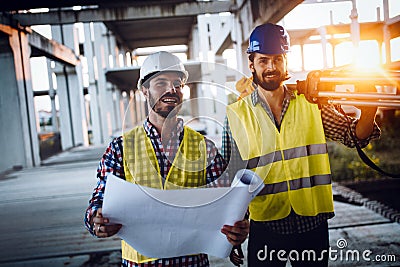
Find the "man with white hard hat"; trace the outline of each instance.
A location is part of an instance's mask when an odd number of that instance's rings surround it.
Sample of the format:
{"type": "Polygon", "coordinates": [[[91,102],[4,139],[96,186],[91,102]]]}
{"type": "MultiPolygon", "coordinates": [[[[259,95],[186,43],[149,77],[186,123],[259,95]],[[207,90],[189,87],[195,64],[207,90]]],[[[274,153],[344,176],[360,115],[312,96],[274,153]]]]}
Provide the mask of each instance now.
{"type": "MultiPolygon", "coordinates": [[[[120,230],[121,226],[102,216],[102,205],[107,175],[111,173],[127,181],[137,183],[144,186],[162,189],[171,189],[185,187],[200,187],[215,182],[225,169],[225,162],[213,142],[199,133],[184,125],[182,119],[177,117],[183,98],[182,90],[188,78],[188,74],[179,58],[168,52],[161,51],[148,56],[141,67],[138,87],[146,98],[149,112],[147,119],[139,126],[119,137],[112,140],[102,158],[97,171],[98,182],[89,203],[85,216],[85,225],[91,234],[101,238],[113,236],[120,230]],[[203,159],[196,161],[188,160],[178,161],[186,158],[203,159]],[[207,155],[206,159],[200,155],[207,155]]],[[[196,267],[209,266],[208,256],[206,254],[184,255],[172,258],[149,258],[139,253],[132,247],[122,240],[122,266],[191,266],[196,267]]],[[[232,245],[241,244],[247,237],[250,223],[246,220],[236,222],[233,226],[224,225],[221,231],[232,245]]]]}

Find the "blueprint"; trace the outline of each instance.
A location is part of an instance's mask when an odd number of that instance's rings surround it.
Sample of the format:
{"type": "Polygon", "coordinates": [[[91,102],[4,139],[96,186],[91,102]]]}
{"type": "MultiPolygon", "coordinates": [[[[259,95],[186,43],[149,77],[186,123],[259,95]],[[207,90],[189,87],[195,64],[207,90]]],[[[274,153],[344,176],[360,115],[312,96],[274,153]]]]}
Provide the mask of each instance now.
{"type": "Polygon", "coordinates": [[[120,223],[122,227],[117,235],[142,254],[148,257],[161,258],[203,253],[222,258],[228,257],[232,248],[225,235],[220,232],[223,225],[232,225],[237,221],[242,220],[246,212],[249,203],[264,186],[259,176],[250,170],[241,170],[236,174],[231,187],[205,188],[196,188],[176,190],[163,190],[146,187],[131,183],[112,175],[108,175],[103,204],[103,216],[109,218],[111,223],[120,223]]]}

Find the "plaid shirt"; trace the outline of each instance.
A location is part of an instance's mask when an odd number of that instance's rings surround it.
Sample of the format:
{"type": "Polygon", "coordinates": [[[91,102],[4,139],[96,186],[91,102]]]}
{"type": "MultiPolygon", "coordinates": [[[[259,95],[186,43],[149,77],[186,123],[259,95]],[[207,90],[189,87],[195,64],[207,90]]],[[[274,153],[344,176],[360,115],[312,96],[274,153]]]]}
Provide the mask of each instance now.
{"type": "MultiPolygon", "coordinates": [[[[89,206],[86,211],[84,222],[86,227],[92,235],[95,235],[90,221],[91,217],[95,215],[97,209],[102,207],[107,175],[111,173],[120,178],[125,179],[123,160],[123,137],[121,136],[112,140],[104,153],[97,170],[97,176],[98,180],[97,185],[93,192],[92,197],[89,202],[89,206]]],[[[170,133],[170,138],[165,147],[161,141],[161,137],[154,126],[147,120],[144,121],[143,126],[147,135],[150,139],[154,149],[160,169],[160,175],[165,179],[172,165],[169,156],[174,154],[177,150],[183,138],[183,121],[179,119],[176,129],[170,133]]],[[[147,267],[166,266],[179,266],[196,267],[209,266],[208,257],[203,253],[198,255],[192,255],[173,258],[160,259],[145,263],[139,264],[123,259],[122,260],[122,265],[131,267],[136,266],[147,267]]],[[[208,161],[206,173],[207,184],[213,184],[214,181],[221,176],[226,166],[225,162],[215,145],[211,140],[205,138],[208,161]]]]}
{"type": "MultiPolygon", "coordinates": [[[[330,105],[323,105],[321,108],[321,116],[326,138],[335,141],[337,141],[349,147],[355,147],[355,144],[349,132],[349,124],[348,119],[350,122],[350,129],[355,137],[356,124],[358,120],[349,116],[345,116],[336,110],[334,106],[330,105]]],[[[334,213],[322,213],[315,216],[302,216],[298,215],[293,211],[285,218],[273,221],[263,222],[270,230],[282,234],[304,233],[316,228],[323,222],[335,216],[334,213]]],[[[241,168],[246,168],[247,162],[241,159],[235,140],[232,138],[231,131],[226,117],[224,128],[222,143],[222,154],[229,164],[226,171],[231,175],[241,168]]],[[[271,110],[267,104],[260,100],[257,89],[251,93],[252,105],[260,104],[266,112],[268,116],[275,124],[279,130],[281,126],[277,123],[271,110]]],[[[282,107],[282,111],[280,117],[281,122],[289,106],[291,100],[295,98],[295,93],[289,90],[285,86],[285,94],[282,107]]],[[[362,140],[356,140],[361,147],[368,145],[369,141],[380,136],[380,128],[375,124],[372,134],[366,139],[362,140]]]]}

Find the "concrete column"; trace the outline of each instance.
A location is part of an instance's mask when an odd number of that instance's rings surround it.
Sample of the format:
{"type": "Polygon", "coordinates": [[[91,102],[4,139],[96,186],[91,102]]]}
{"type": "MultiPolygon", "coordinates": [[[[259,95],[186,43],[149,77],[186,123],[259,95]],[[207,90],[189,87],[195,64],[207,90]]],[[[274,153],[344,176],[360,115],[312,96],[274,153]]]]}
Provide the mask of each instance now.
{"type": "Polygon", "coordinates": [[[198,16],[199,25],[200,47],[203,56],[202,61],[204,61],[201,65],[202,83],[198,92],[198,115],[201,121],[207,124],[207,135],[215,140],[221,135],[224,121],[227,102],[227,97],[225,93],[226,77],[228,70],[225,60],[222,57],[222,55],[213,55],[209,56],[209,53],[215,53],[212,46],[209,42],[213,39],[216,39],[214,35],[218,35],[218,30],[211,26],[211,20],[204,16],[198,16]]]}
{"type": "Polygon", "coordinates": [[[137,124],[141,124],[143,121],[147,116],[149,112],[148,109],[148,105],[146,100],[142,92],[140,91],[136,91],[135,96],[136,94],[136,103],[139,109],[138,114],[139,114],[137,122],[137,124]]]}
{"type": "Polygon", "coordinates": [[[103,135],[104,140],[108,143],[112,138],[114,129],[113,124],[114,116],[114,112],[112,100],[113,99],[111,90],[111,86],[106,80],[105,74],[105,70],[109,67],[108,58],[109,54],[109,50],[107,36],[107,30],[103,23],[93,23],[94,35],[94,54],[96,59],[97,79],[99,98],[99,103],[101,118],[102,129],[103,135]]]}
{"type": "Polygon", "coordinates": [[[333,65],[334,69],[336,66],[336,44],[335,42],[331,42],[332,47],[332,51],[333,65]]]}
{"type": "Polygon", "coordinates": [[[71,111],[71,107],[69,97],[69,85],[68,88],[64,71],[64,66],[56,63],[54,70],[56,76],[57,86],[57,93],[59,101],[59,127],[61,139],[61,144],[62,150],[66,150],[75,146],[75,141],[73,137],[73,127],[71,111]]]}
{"type": "Polygon", "coordinates": [[[131,115],[134,119],[134,123],[137,124],[142,120],[142,109],[143,103],[141,100],[141,95],[142,93],[138,91],[131,91],[130,100],[130,105],[131,115]]]}
{"type": "Polygon", "coordinates": [[[323,68],[326,69],[328,68],[327,57],[327,43],[326,32],[326,28],[323,26],[322,26],[318,28],[318,32],[319,32],[321,38],[321,42],[323,58],[323,68]]]}
{"type": "MultiPolygon", "coordinates": [[[[191,59],[195,60],[200,61],[200,38],[199,33],[198,24],[192,28],[192,34],[191,32],[192,39],[190,42],[188,49],[188,59],[191,59]]],[[[190,89],[190,98],[193,99],[198,99],[198,95],[201,89],[200,88],[201,85],[198,85],[198,83],[190,83],[192,84],[188,84],[188,85],[190,89]]],[[[194,118],[199,116],[199,105],[198,101],[190,101],[190,106],[191,114],[194,118]]]]}
{"type": "MultiPolygon", "coordinates": [[[[112,96],[114,118],[112,121],[113,132],[117,132],[120,131],[122,126],[121,121],[121,115],[119,107],[119,103],[120,97],[121,92],[117,89],[116,89],[114,85],[108,83],[111,88],[112,93],[113,97],[112,96]]],[[[111,54],[114,61],[114,68],[120,68],[124,67],[124,62],[120,60],[120,50],[118,46],[114,35],[109,33],[108,37],[110,45],[109,49],[111,54]]]]}
{"type": "Polygon", "coordinates": [[[214,85],[212,85],[213,81],[211,73],[215,66],[211,61],[208,56],[209,51],[210,47],[210,34],[209,29],[211,31],[210,22],[205,16],[201,15],[202,16],[198,16],[198,22],[199,46],[201,66],[201,83],[198,84],[197,88],[197,101],[198,105],[197,118],[201,118],[199,120],[206,124],[208,134],[215,134],[215,126],[212,122],[212,118],[215,111],[215,107],[214,102],[216,95],[216,89],[214,85]]]}
{"type": "MultiPolygon", "coordinates": [[[[248,67],[248,60],[246,52],[248,46],[248,42],[243,42],[243,37],[244,35],[242,31],[242,24],[239,16],[235,14],[234,19],[232,33],[233,40],[234,42],[233,46],[236,53],[237,65],[237,70],[241,73],[246,76],[250,76],[252,74],[251,73],[248,67]]],[[[236,77],[238,81],[242,77],[236,77]]]]}
{"type": "Polygon", "coordinates": [[[383,0],[384,16],[384,21],[385,23],[383,27],[383,34],[385,46],[385,54],[386,64],[392,63],[391,62],[391,46],[390,42],[391,38],[390,31],[387,24],[386,24],[389,19],[389,7],[388,0],[383,0]]]}
{"type": "Polygon", "coordinates": [[[58,123],[58,118],[57,113],[55,100],[56,92],[54,88],[53,81],[53,73],[51,65],[51,61],[50,59],[46,59],[47,67],[48,71],[49,89],[49,95],[51,103],[52,124],[52,128],[53,132],[58,132],[59,128],[58,123]]]}
{"type": "Polygon", "coordinates": [[[133,61],[132,54],[131,52],[127,52],[126,55],[126,64],[125,62],[126,66],[127,66],[129,67],[133,65],[133,61]]]}
{"type": "MultiPolygon", "coordinates": [[[[200,115],[199,112],[199,101],[190,101],[190,107],[191,113],[193,117],[197,117],[200,115]]],[[[198,94],[199,92],[197,84],[192,84],[189,86],[190,90],[190,98],[193,99],[197,99],[199,98],[198,94]]]]}
{"type": "Polygon", "coordinates": [[[119,60],[118,55],[119,57],[119,52],[115,39],[114,34],[113,36],[112,32],[108,31],[106,37],[107,35],[108,49],[108,54],[110,55],[109,59],[111,59],[108,66],[110,68],[118,68],[120,67],[119,60]]]}
{"type": "Polygon", "coordinates": [[[122,127],[122,126],[123,113],[121,113],[120,105],[121,99],[121,91],[114,87],[113,88],[113,97],[114,115],[115,127],[113,131],[116,132],[117,132],[121,131],[122,127]]]}
{"type": "Polygon", "coordinates": [[[301,54],[301,70],[304,71],[305,71],[305,63],[304,48],[304,44],[302,44],[304,43],[300,44],[301,54]]]}
{"type": "Polygon", "coordinates": [[[210,40],[209,26],[210,22],[208,21],[204,15],[200,15],[199,17],[198,15],[198,34],[199,46],[198,46],[200,57],[199,55],[199,60],[202,62],[208,62],[208,53],[210,46],[209,42],[210,40]]]}
{"type": "Polygon", "coordinates": [[[122,58],[121,60],[121,52],[122,52],[118,46],[114,35],[111,36],[112,43],[112,47],[114,52],[113,54],[115,59],[115,63],[114,67],[117,68],[125,67],[124,66],[124,62],[122,58]]]}
{"type": "MultiPolygon", "coordinates": [[[[64,150],[75,146],[88,145],[89,142],[88,137],[87,125],[85,113],[85,104],[84,100],[81,66],[69,67],[56,64],[55,72],[57,77],[57,92],[59,97],[60,107],[60,129],[62,150],[64,150]]],[[[78,40],[76,32],[74,29],[73,25],[63,25],[62,27],[58,26],[52,26],[52,38],[67,46],[79,52],[78,40]]]]}
{"type": "MultiPolygon", "coordinates": [[[[226,107],[228,103],[227,96],[225,92],[225,86],[227,81],[225,73],[229,71],[225,61],[222,56],[216,56],[215,61],[216,59],[216,68],[213,74],[213,79],[218,86],[214,96],[213,97],[214,105],[215,105],[213,117],[214,119],[214,126],[213,133],[209,133],[218,137],[222,135],[223,125],[226,113],[226,107]]],[[[219,148],[220,146],[223,144],[219,144],[219,148]]]]}
{"type": "MultiPolygon", "coordinates": [[[[119,126],[116,119],[117,119],[115,111],[116,111],[115,105],[116,107],[115,98],[114,91],[115,91],[114,87],[111,83],[107,82],[105,82],[106,90],[108,98],[103,100],[107,101],[111,109],[109,112],[109,116],[107,116],[108,123],[110,126],[111,127],[110,132],[110,137],[114,136],[114,132],[118,131],[120,127],[119,126]]],[[[105,73],[104,76],[104,81],[106,81],[105,77],[105,73]]]]}
{"type": "Polygon", "coordinates": [[[125,131],[127,128],[132,127],[135,125],[136,125],[139,120],[138,108],[138,104],[140,104],[141,103],[137,101],[138,98],[136,94],[137,91],[135,91],[131,90],[127,96],[128,98],[128,108],[129,112],[127,112],[125,118],[126,122],[123,126],[125,131]]]}
{"type": "Polygon", "coordinates": [[[198,31],[198,23],[197,25],[193,27],[191,37],[192,35],[192,39],[190,42],[188,49],[188,59],[199,60],[200,60],[199,55],[200,57],[200,46],[199,48],[200,40],[198,31]]]}
{"type": "Polygon", "coordinates": [[[84,23],[84,31],[85,41],[83,45],[86,59],[87,59],[88,65],[89,85],[88,90],[90,98],[90,112],[91,122],[92,138],[91,142],[96,145],[101,144],[105,142],[103,135],[101,121],[101,117],[100,113],[98,85],[95,76],[94,65],[95,67],[94,54],[93,29],[89,23],[84,23]]]}
{"type": "Polygon", "coordinates": [[[26,33],[10,28],[8,34],[0,32],[0,65],[2,69],[0,73],[1,88],[0,99],[0,122],[2,126],[0,129],[0,145],[7,154],[0,162],[0,173],[14,168],[40,166],[38,134],[36,123],[30,66],[30,49],[26,33]]]}
{"type": "Polygon", "coordinates": [[[120,112],[122,115],[121,129],[123,132],[127,130],[128,129],[132,128],[133,124],[132,117],[130,114],[129,104],[130,96],[129,92],[124,91],[121,95],[119,109],[120,107],[120,112]]]}
{"type": "Polygon", "coordinates": [[[352,8],[350,17],[351,21],[351,37],[354,49],[354,54],[353,52],[354,57],[353,59],[353,63],[357,63],[358,59],[358,50],[360,38],[360,28],[358,20],[358,14],[356,6],[356,0],[352,0],[352,8]]]}

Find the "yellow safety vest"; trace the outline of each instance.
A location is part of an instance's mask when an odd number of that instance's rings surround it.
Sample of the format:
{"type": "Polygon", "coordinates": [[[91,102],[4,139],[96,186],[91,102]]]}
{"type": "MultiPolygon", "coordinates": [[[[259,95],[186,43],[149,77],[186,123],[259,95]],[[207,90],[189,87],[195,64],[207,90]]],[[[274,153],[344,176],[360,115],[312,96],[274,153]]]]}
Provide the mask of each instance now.
{"type": "MultiPolygon", "coordinates": [[[[160,169],[151,141],[147,136],[143,127],[139,126],[124,134],[124,147],[123,152],[125,177],[126,181],[149,187],[161,189],[172,189],[200,187],[206,184],[206,177],[207,155],[206,146],[204,136],[193,130],[184,126],[184,136],[163,185],[160,169]]],[[[156,260],[156,258],[149,258],[139,253],[122,239],[122,258],[138,263],[141,263],[156,260]]]]}
{"type": "Polygon", "coordinates": [[[261,105],[253,106],[251,96],[246,96],[243,100],[235,102],[227,107],[227,115],[233,138],[236,142],[242,159],[247,161],[247,168],[251,169],[264,179],[265,186],[261,193],[249,204],[250,218],[256,221],[269,221],[281,219],[287,217],[292,208],[297,215],[312,216],[325,212],[334,212],[329,160],[320,111],[317,105],[309,103],[303,95],[298,95],[291,102],[278,130],[261,105]]]}

